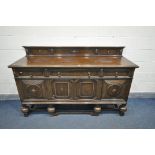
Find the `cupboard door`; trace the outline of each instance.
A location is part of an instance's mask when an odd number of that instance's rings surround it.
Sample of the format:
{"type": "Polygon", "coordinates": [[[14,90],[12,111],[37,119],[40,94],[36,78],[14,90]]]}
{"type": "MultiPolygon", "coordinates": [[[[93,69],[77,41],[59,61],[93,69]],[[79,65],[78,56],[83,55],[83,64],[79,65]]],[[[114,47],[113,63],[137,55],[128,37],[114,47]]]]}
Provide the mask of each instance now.
{"type": "Polygon", "coordinates": [[[103,80],[102,96],[102,98],[122,98],[126,100],[127,100],[127,99],[129,92],[131,84],[131,81],[133,80],[129,79],[119,79],[117,80],[103,80]]]}
{"type": "Polygon", "coordinates": [[[76,95],[78,99],[95,99],[100,98],[101,92],[100,88],[101,84],[101,81],[100,80],[90,79],[79,79],[76,86],[76,95]]]}
{"type": "Polygon", "coordinates": [[[53,98],[58,99],[68,99],[72,97],[72,86],[70,80],[64,79],[55,79],[51,81],[52,89],[53,90],[51,94],[53,98]]]}
{"type": "Polygon", "coordinates": [[[21,98],[22,100],[29,99],[35,100],[46,99],[48,98],[48,94],[45,92],[47,92],[46,89],[47,91],[46,82],[48,81],[44,80],[31,80],[28,79],[24,80],[16,80],[17,87],[21,98]]]}

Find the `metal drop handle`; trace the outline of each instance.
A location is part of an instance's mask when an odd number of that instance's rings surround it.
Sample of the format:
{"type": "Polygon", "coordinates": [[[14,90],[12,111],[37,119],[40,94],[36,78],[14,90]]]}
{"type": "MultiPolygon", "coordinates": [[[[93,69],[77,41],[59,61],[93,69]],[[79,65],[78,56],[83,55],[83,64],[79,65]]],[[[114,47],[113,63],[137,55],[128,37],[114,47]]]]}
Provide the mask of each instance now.
{"type": "Polygon", "coordinates": [[[61,73],[59,71],[57,74],[58,77],[61,77],[61,73]]]}
{"type": "Polygon", "coordinates": [[[91,74],[92,73],[88,72],[88,76],[90,79],[91,74]]]}

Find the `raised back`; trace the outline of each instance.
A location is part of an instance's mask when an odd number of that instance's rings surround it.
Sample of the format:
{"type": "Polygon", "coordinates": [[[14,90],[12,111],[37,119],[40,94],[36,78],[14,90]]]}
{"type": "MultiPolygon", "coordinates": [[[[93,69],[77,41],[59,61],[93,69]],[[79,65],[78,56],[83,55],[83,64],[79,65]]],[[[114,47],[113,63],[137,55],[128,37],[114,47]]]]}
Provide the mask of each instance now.
{"type": "Polygon", "coordinates": [[[33,46],[22,46],[24,47],[26,51],[26,55],[29,56],[122,56],[123,48],[125,47],[55,47],[33,46]]]}

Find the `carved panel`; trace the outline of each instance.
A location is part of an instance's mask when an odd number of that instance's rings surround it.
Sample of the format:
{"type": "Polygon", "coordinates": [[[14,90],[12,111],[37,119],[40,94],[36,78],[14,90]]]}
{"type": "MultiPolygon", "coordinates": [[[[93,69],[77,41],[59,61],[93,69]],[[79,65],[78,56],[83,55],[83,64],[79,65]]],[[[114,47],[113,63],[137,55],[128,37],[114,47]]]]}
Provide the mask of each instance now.
{"type": "Polygon", "coordinates": [[[46,81],[44,80],[17,80],[16,83],[17,81],[18,90],[22,92],[22,99],[45,99],[47,98],[46,89],[47,91],[46,86],[46,81]]]}
{"type": "Polygon", "coordinates": [[[58,80],[53,80],[53,82],[51,84],[53,88],[53,96],[55,99],[59,99],[64,98],[64,99],[69,98],[71,98],[72,90],[71,91],[72,86],[71,88],[71,82],[69,80],[57,79],[58,80]]]}
{"type": "Polygon", "coordinates": [[[97,81],[95,80],[90,79],[92,80],[81,80],[81,78],[77,84],[76,91],[76,93],[78,98],[85,99],[92,99],[97,98],[97,81]]]}
{"type": "Polygon", "coordinates": [[[113,84],[115,85],[109,85],[107,88],[107,92],[109,96],[114,97],[115,97],[120,94],[121,88],[122,88],[121,85],[113,84]]]}
{"type": "Polygon", "coordinates": [[[87,97],[92,97],[94,94],[94,83],[90,82],[80,82],[80,96],[87,97]]]}
{"type": "Polygon", "coordinates": [[[131,81],[131,79],[121,80],[117,79],[119,80],[104,80],[103,83],[102,94],[102,98],[122,98],[126,99],[128,95],[130,87],[131,81]]]}
{"type": "Polygon", "coordinates": [[[56,97],[68,97],[69,95],[69,83],[67,82],[56,82],[54,83],[55,93],[56,97]]]}

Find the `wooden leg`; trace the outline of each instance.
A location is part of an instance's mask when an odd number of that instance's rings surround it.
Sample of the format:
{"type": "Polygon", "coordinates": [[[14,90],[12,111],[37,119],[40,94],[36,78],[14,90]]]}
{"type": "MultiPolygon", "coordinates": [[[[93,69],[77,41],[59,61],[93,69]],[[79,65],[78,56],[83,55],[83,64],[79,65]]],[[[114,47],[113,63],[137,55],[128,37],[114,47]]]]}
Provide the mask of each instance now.
{"type": "Polygon", "coordinates": [[[127,109],[126,105],[122,105],[120,106],[119,107],[119,112],[120,116],[124,116],[124,115],[127,110],[127,109]]]}
{"type": "Polygon", "coordinates": [[[21,107],[21,112],[23,112],[25,118],[26,117],[27,117],[29,113],[30,110],[29,107],[24,105],[24,106],[21,107]]]}
{"type": "Polygon", "coordinates": [[[55,107],[50,105],[47,109],[48,113],[52,115],[55,115],[55,107]]]}

